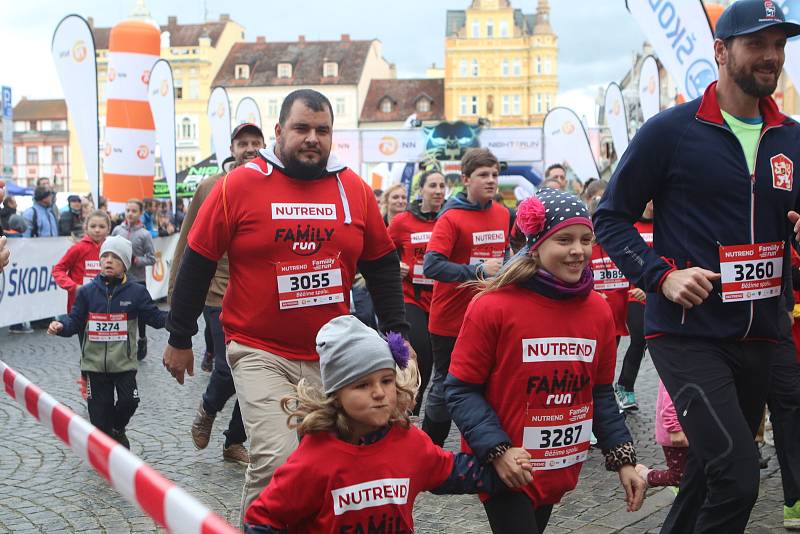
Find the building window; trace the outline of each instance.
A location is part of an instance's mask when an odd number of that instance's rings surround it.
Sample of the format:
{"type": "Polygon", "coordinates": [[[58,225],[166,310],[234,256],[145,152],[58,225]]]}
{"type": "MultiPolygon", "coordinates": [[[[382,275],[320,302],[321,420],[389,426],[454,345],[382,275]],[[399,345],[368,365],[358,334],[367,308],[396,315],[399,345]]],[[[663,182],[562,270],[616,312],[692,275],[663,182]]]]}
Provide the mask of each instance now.
{"type": "Polygon", "coordinates": [[[38,164],[38,147],[34,146],[27,146],[26,149],[26,163],[29,165],[34,165],[38,164]]]}
{"type": "Polygon", "coordinates": [[[278,115],[278,104],[277,100],[271,98],[268,102],[267,109],[267,113],[269,117],[277,117],[278,115]]]}
{"type": "Polygon", "coordinates": [[[513,62],[512,71],[512,75],[515,77],[520,77],[522,74],[521,60],[519,59],[514,59],[513,62]]]}
{"type": "Polygon", "coordinates": [[[477,20],[472,23],[472,38],[479,38],[480,36],[480,24],[477,20]]]}
{"type": "Polygon", "coordinates": [[[337,97],[335,103],[335,110],[336,116],[341,116],[346,114],[346,99],[343,97],[337,97]]]}
{"type": "Polygon", "coordinates": [[[236,64],[235,67],[235,80],[245,80],[250,78],[250,66],[247,64],[236,64]]]}
{"type": "Polygon", "coordinates": [[[338,63],[334,62],[324,62],[323,67],[323,77],[338,77],[338,63]]]}
{"type": "Polygon", "coordinates": [[[177,77],[174,81],[174,87],[175,99],[182,99],[183,97],[183,87],[182,79],[177,79],[177,77]]]}
{"type": "Polygon", "coordinates": [[[473,77],[478,77],[479,75],[479,67],[478,60],[473,58],[472,63],[472,67],[471,72],[473,77]]]}
{"type": "Polygon", "coordinates": [[[418,99],[416,105],[416,111],[421,113],[425,113],[430,111],[431,107],[431,101],[427,98],[423,97],[418,99]]]}
{"type": "Polygon", "coordinates": [[[500,37],[503,38],[510,36],[508,31],[509,29],[508,23],[505,19],[500,22],[500,37]]]}
{"type": "Polygon", "coordinates": [[[491,18],[487,20],[486,30],[487,34],[487,37],[492,38],[494,33],[494,27],[493,18],[492,20],[491,18]]]}
{"type": "Polygon", "coordinates": [[[38,131],[38,122],[36,121],[29,121],[29,131],[38,131]]]}
{"type": "Polygon", "coordinates": [[[504,58],[502,61],[501,65],[501,76],[505,77],[509,76],[509,60],[504,58]]]}
{"type": "Polygon", "coordinates": [[[189,99],[199,99],[199,81],[196,79],[189,79],[188,96],[189,99]]]}
{"type": "Polygon", "coordinates": [[[545,101],[546,111],[549,112],[551,108],[551,96],[552,95],[549,94],[545,95],[545,101]]]}
{"type": "Polygon", "coordinates": [[[192,120],[188,117],[184,117],[181,121],[179,127],[178,135],[178,139],[184,141],[192,141],[196,140],[197,136],[196,126],[192,120]]]}
{"type": "Polygon", "coordinates": [[[551,74],[551,60],[549,57],[545,57],[544,64],[544,73],[547,74],[551,74]]]}
{"type": "Polygon", "coordinates": [[[277,78],[292,78],[292,67],[291,63],[279,63],[277,67],[277,78]]]}
{"type": "Polygon", "coordinates": [[[535,62],[536,73],[538,74],[542,74],[542,61],[541,57],[537,56],[535,62]]]}
{"type": "Polygon", "coordinates": [[[381,112],[386,113],[391,113],[393,110],[393,104],[390,98],[386,97],[384,97],[380,102],[379,107],[381,112]]]}
{"type": "Polygon", "coordinates": [[[53,164],[65,164],[65,159],[64,157],[65,153],[64,146],[52,146],[52,156],[53,164]]]}
{"type": "Polygon", "coordinates": [[[461,60],[459,63],[459,71],[460,77],[467,77],[468,75],[468,64],[467,60],[461,60]]]}
{"type": "Polygon", "coordinates": [[[468,98],[465,96],[460,96],[460,100],[459,113],[462,116],[467,115],[468,105],[468,98]]]}
{"type": "Polygon", "coordinates": [[[471,115],[477,115],[478,113],[478,96],[472,96],[471,99],[471,115]]]}
{"type": "Polygon", "coordinates": [[[510,111],[510,99],[508,95],[504,95],[503,97],[502,95],[502,103],[501,114],[504,115],[509,115],[510,111]]]}
{"type": "Polygon", "coordinates": [[[520,95],[513,95],[512,98],[512,114],[515,115],[520,115],[521,113],[521,100],[520,95]]]}
{"type": "Polygon", "coordinates": [[[542,95],[543,94],[539,93],[536,96],[536,112],[538,113],[542,113],[543,111],[543,102],[542,95]]]}

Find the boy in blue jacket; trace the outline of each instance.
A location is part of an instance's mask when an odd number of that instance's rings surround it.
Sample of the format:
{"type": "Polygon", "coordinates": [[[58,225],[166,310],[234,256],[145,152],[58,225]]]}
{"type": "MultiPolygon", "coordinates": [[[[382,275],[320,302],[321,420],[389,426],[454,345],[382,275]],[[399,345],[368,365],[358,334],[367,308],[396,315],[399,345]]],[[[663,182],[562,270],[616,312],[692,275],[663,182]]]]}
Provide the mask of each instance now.
{"type": "Polygon", "coordinates": [[[79,332],[84,332],[80,370],[87,375],[88,410],[91,423],[124,446],[131,448],[125,432],[128,423],[138,407],[139,399],[136,381],[138,362],[136,355],[138,322],[142,321],[153,328],[164,328],[167,312],[158,309],[144,286],[128,279],[125,273],[131,264],[132,244],[123,237],[114,236],[106,239],[100,250],[101,273],[79,290],[73,307],[64,323],[54,321],[49,325],[48,334],[69,337],[79,332]],[[116,405],[114,399],[115,389],[117,397],[116,405]]]}

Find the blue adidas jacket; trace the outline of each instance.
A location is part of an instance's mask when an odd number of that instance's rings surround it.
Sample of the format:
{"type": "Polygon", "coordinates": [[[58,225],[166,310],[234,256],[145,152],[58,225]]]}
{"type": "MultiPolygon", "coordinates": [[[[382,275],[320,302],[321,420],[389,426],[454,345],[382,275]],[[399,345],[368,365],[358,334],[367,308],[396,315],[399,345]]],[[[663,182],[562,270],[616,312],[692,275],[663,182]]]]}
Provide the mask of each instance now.
{"type": "Polygon", "coordinates": [[[781,153],[795,165],[800,164],[800,125],[780,112],[771,97],[763,98],[759,104],[764,123],[757,151],[754,175],[750,175],[741,144],[722,118],[713,82],[701,98],[665,111],[649,120],[636,135],[620,162],[594,216],[597,239],[609,255],[632,282],[648,292],[645,322],[645,335],[668,334],[715,339],[778,339],[778,314],[784,313],[778,296],[754,301],[722,303],[720,282],[715,283],[714,293],[700,305],[687,310],[665,298],[659,291],[664,279],[672,270],[696,266],[720,273],[719,247],[754,243],[785,242],[784,291],[789,290],[789,241],[793,230],[786,212],[798,209],[798,187],[791,171],[788,185],[781,181],[781,168],[775,165],[781,153]],[[651,198],[654,202],[654,248],[648,247],[633,226],[651,198]]]}

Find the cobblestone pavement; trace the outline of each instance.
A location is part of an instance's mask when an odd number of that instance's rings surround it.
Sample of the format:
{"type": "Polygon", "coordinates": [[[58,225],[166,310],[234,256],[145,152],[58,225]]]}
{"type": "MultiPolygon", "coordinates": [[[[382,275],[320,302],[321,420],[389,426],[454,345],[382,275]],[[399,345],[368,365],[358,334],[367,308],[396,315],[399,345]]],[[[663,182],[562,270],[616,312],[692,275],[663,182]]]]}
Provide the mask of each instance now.
{"type": "MultiPolygon", "coordinates": [[[[4,393],[0,389],[0,532],[28,533],[41,532],[121,533],[158,532],[157,526],[144,514],[128,503],[4,393]]],[[[193,448],[189,431],[194,412],[209,377],[199,369],[199,352],[203,347],[202,335],[195,338],[197,374],[180,387],[161,366],[161,353],[166,342],[166,332],[149,329],[150,354],[140,367],[138,381],[141,403],[127,431],[135,454],[234,524],[238,519],[238,507],[244,467],[222,461],[222,432],[228,420],[232,403],[219,416],[209,448],[199,452],[193,448]]],[[[584,467],[578,487],[556,507],[547,534],[578,533],[590,534],[658,532],[673,499],[670,490],[650,491],[641,512],[625,513],[623,495],[615,474],[604,471],[600,453],[594,450],[584,467]]],[[[88,415],[75,382],[79,375],[77,339],[50,338],[41,329],[30,335],[9,335],[7,329],[0,329],[0,359],[88,420],[88,415]]],[[[475,496],[437,496],[422,493],[415,506],[415,519],[418,533],[485,533],[490,531],[482,507],[475,496]]],[[[637,388],[641,410],[628,418],[641,460],[649,465],[664,465],[661,451],[652,438],[657,377],[648,357],[644,363],[637,388]]],[[[762,470],[761,495],[751,517],[748,533],[783,532],[781,487],[776,458],[772,458],[768,469],[762,470]]],[[[458,440],[454,429],[446,445],[456,451],[458,440]]],[[[773,457],[775,451],[767,446],[765,454],[773,457]]]]}

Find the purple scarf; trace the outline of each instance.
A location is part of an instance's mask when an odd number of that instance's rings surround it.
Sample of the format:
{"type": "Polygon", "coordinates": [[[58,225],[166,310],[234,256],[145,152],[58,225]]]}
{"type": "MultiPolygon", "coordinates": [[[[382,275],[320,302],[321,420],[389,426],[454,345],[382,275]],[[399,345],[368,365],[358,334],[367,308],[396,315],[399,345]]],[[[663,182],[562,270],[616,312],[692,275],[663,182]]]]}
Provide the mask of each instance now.
{"type": "Polygon", "coordinates": [[[587,265],[584,270],[579,281],[573,284],[568,284],[557,278],[545,270],[540,268],[532,278],[527,281],[520,284],[522,286],[535,291],[547,297],[557,299],[566,299],[576,297],[586,297],[592,291],[594,284],[594,278],[591,268],[587,265]]]}

